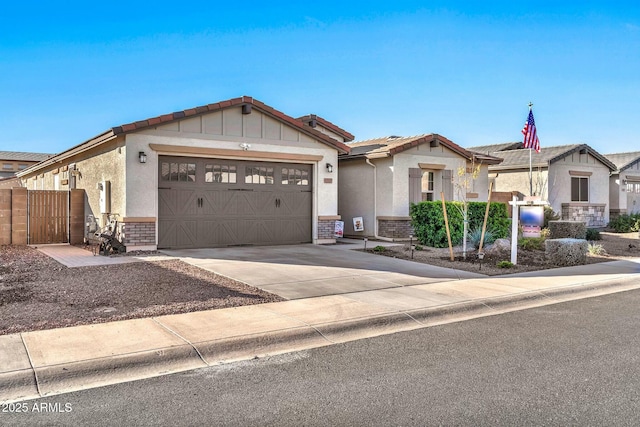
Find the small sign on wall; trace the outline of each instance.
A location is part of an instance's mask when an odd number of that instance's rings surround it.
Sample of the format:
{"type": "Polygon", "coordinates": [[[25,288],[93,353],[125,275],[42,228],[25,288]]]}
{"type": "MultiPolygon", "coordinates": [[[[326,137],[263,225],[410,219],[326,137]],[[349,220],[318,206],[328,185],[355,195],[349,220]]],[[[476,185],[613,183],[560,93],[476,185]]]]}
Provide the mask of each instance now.
{"type": "Polygon", "coordinates": [[[361,217],[354,217],[353,220],[353,225],[354,231],[364,231],[363,218],[361,217]]]}
{"type": "Polygon", "coordinates": [[[335,231],[334,236],[337,238],[341,238],[343,237],[344,229],[344,222],[342,221],[335,221],[335,231]]]}

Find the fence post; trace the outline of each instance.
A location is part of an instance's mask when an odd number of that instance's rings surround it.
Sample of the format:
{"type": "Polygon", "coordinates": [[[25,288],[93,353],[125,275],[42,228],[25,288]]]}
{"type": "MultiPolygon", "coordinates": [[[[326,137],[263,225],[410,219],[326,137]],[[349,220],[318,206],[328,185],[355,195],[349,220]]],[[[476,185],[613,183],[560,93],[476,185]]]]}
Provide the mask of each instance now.
{"type": "Polygon", "coordinates": [[[69,213],[70,219],[69,228],[69,243],[73,245],[83,243],[84,239],[84,234],[85,218],[84,214],[85,200],[85,193],[84,189],[72,189],[70,192],[70,209],[69,213]]]}
{"type": "Polygon", "coordinates": [[[11,243],[14,245],[27,245],[27,201],[28,193],[26,188],[20,187],[16,187],[12,189],[11,214],[11,243]]]}
{"type": "Polygon", "coordinates": [[[12,215],[11,208],[12,190],[8,188],[4,189],[0,189],[0,245],[11,245],[11,221],[12,215]]]}

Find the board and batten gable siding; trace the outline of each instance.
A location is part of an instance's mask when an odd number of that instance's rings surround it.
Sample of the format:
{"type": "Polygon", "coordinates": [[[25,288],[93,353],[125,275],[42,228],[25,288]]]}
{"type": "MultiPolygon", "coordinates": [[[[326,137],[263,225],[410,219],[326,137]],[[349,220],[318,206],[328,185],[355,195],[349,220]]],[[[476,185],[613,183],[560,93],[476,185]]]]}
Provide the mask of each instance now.
{"type": "Polygon", "coordinates": [[[143,130],[136,133],[152,134],[161,136],[181,134],[185,137],[192,136],[202,139],[225,140],[239,141],[239,138],[246,138],[248,142],[256,139],[287,142],[283,145],[290,146],[289,142],[296,142],[304,144],[317,144],[316,140],[304,133],[254,109],[250,114],[242,114],[241,108],[231,108],[194,117],[143,130]]]}

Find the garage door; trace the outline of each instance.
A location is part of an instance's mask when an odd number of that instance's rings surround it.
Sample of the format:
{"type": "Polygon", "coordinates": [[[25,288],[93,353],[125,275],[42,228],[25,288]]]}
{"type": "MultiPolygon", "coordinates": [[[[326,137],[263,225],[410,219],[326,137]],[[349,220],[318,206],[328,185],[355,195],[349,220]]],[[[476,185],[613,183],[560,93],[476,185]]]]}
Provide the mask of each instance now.
{"type": "Polygon", "coordinates": [[[159,163],[159,189],[158,248],[194,248],[239,245],[261,245],[306,243],[311,242],[312,181],[311,165],[174,157],[161,156],[159,163]]]}

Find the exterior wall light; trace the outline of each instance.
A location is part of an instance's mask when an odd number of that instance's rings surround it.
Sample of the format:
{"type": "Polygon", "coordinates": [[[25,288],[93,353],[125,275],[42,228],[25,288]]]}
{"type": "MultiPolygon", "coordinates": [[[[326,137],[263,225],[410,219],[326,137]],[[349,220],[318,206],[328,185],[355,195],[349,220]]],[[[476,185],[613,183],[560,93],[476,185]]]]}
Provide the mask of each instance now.
{"type": "Polygon", "coordinates": [[[329,173],[332,173],[333,171],[333,165],[329,163],[326,163],[326,168],[329,173]]]}
{"type": "Polygon", "coordinates": [[[142,163],[146,163],[147,159],[145,152],[141,151],[139,153],[139,162],[142,163]]]}

